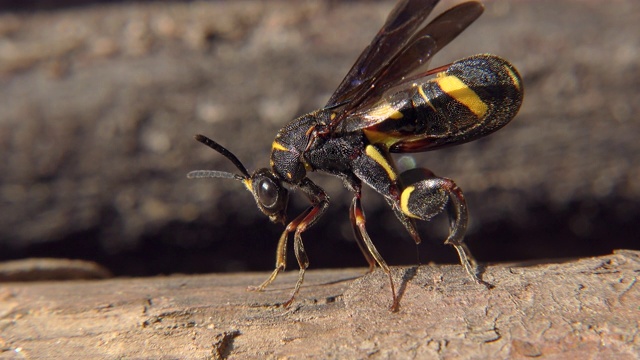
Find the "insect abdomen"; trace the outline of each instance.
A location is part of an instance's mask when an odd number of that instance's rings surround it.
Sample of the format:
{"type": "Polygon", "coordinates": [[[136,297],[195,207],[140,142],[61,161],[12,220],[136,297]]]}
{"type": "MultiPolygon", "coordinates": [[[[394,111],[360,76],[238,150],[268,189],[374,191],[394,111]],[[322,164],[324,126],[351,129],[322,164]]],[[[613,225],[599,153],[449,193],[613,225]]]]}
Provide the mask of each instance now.
{"type": "Polygon", "coordinates": [[[492,133],[508,123],[518,111],[523,97],[521,78],[516,69],[507,61],[493,55],[476,55],[452,63],[448,68],[429,81],[391,95],[384,101],[394,112],[386,111],[394,116],[365,130],[365,134],[374,142],[384,142],[391,152],[417,152],[430,150],[448,145],[464,143],[492,133]]]}
{"type": "Polygon", "coordinates": [[[493,55],[484,54],[470,57],[454,62],[445,72],[440,74],[434,81],[441,90],[476,116],[485,133],[492,132],[505,125],[516,115],[522,102],[523,95],[521,78],[514,66],[503,59],[493,55]]]}
{"type": "Polygon", "coordinates": [[[433,79],[419,86],[412,100],[416,115],[415,121],[417,126],[414,130],[423,136],[418,139],[408,139],[392,146],[391,151],[406,152],[424,151],[452,144],[467,142],[489,134],[504,126],[516,115],[522,102],[523,95],[521,78],[516,69],[507,61],[496,56],[483,54],[470,57],[455,62],[444,72],[440,73],[433,79]]]}

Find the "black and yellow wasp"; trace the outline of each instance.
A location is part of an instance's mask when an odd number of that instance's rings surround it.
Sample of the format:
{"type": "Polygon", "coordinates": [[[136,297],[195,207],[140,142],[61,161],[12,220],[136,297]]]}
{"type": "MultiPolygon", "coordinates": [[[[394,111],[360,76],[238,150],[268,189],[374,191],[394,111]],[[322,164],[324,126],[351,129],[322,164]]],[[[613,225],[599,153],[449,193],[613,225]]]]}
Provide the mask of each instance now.
{"type": "Polygon", "coordinates": [[[521,78],[516,69],[508,62],[493,55],[475,55],[432,70],[427,69],[430,59],[482,14],[483,4],[472,1],[462,3],[449,9],[425,25],[422,25],[439,0],[402,0],[393,9],[380,31],[365,49],[324,107],[293,120],[280,130],[273,141],[269,168],[260,169],[250,174],[236,156],[219,144],[202,135],[196,135],[196,140],[210,147],[229,159],[239,169],[240,174],[209,170],[191,171],[188,178],[228,178],[240,180],[253,195],[259,209],[273,221],[284,223],[288,199],[288,188],[297,188],[308,197],[312,205],[287,224],[277,246],[276,267],[270,277],[254,290],[261,290],[268,286],[286,266],[286,250],[289,234],[294,233],[294,252],[300,267],[298,280],[291,297],[283,306],[288,306],[297,294],[309,263],[301,235],[323,215],[330,203],[326,192],[306,176],[311,171],[323,171],[339,177],[354,195],[350,208],[350,217],[356,239],[372,271],[376,263],[389,275],[393,297],[392,309],[397,309],[398,303],[390,269],[376,249],[365,228],[365,218],[361,203],[361,189],[365,183],[383,196],[417,244],[421,242],[413,219],[428,220],[446,210],[450,221],[450,233],[445,242],[455,248],[466,271],[477,283],[484,283],[478,278],[476,264],[463,241],[468,221],[467,206],[460,188],[450,179],[439,177],[426,169],[413,169],[399,174],[389,154],[428,151],[467,142],[492,133],[507,124],[518,113],[523,97],[521,78]]]}

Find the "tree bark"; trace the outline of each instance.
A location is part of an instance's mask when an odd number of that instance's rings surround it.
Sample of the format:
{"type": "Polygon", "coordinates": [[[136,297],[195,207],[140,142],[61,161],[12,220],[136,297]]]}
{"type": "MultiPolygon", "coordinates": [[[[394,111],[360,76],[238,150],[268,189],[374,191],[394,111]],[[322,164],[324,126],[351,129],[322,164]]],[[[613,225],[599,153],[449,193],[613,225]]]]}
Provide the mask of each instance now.
{"type": "Polygon", "coordinates": [[[263,273],[228,274],[34,283],[5,283],[0,288],[0,358],[135,358],[235,359],[240,358],[520,358],[543,356],[547,358],[597,358],[636,359],[639,353],[640,293],[637,277],[640,268],[640,251],[620,250],[609,256],[531,264],[495,264],[484,268],[482,278],[496,286],[491,289],[472,283],[459,265],[399,267],[393,269],[394,282],[401,298],[399,312],[390,312],[391,295],[387,276],[379,269],[363,276],[364,269],[313,270],[308,272],[305,282],[295,302],[287,309],[280,305],[288,298],[297,277],[297,270],[282,274],[272,287],[263,292],[246,291],[247,286],[259,284],[268,275],[263,273]]]}

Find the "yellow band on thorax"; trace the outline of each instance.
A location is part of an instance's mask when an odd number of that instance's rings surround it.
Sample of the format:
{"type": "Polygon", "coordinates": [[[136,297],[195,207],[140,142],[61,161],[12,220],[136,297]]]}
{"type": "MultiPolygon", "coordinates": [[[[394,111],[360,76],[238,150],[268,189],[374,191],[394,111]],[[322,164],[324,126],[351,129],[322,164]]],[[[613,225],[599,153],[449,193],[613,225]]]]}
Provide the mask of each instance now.
{"type": "Polygon", "coordinates": [[[275,140],[272,144],[272,150],[286,151],[290,151],[288,149],[281,144],[276,141],[275,140]]]}

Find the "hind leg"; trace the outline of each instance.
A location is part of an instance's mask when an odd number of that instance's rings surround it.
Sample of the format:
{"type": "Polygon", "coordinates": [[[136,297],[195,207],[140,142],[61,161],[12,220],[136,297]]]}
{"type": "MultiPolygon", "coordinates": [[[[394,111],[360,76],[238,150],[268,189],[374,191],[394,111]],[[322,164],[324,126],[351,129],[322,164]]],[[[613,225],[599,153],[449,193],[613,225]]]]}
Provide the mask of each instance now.
{"type": "Polygon", "coordinates": [[[429,169],[412,169],[400,174],[401,183],[405,185],[400,196],[400,209],[406,216],[427,221],[446,210],[449,218],[449,235],[445,243],[453,246],[458,253],[461,263],[469,275],[475,282],[488,285],[477,277],[477,264],[463,240],[467,229],[468,217],[467,206],[462,191],[452,180],[435,176],[429,169]]]}

